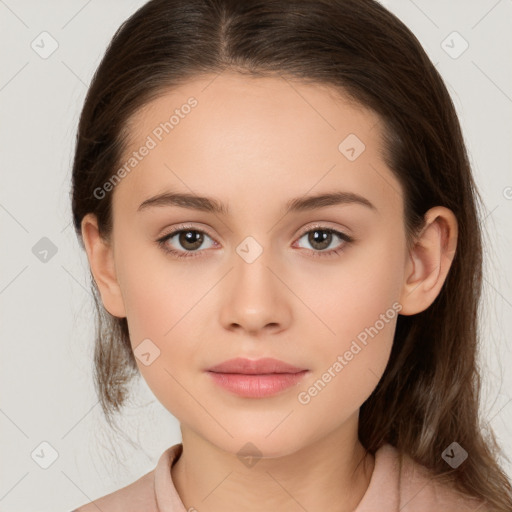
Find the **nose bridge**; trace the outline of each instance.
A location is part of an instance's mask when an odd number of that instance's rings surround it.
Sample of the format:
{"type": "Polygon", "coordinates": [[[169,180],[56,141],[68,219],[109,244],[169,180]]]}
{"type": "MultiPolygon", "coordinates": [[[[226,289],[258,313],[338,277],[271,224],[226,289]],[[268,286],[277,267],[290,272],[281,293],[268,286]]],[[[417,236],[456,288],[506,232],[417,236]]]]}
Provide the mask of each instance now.
{"type": "MultiPolygon", "coordinates": [[[[276,284],[273,280],[275,279],[270,269],[276,262],[272,263],[272,251],[269,246],[269,237],[260,243],[254,236],[247,236],[235,249],[236,256],[234,260],[234,279],[235,293],[246,294],[255,300],[268,299],[267,295],[272,295],[276,284]]],[[[259,240],[263,239],[260,235],[259,240]]]]}

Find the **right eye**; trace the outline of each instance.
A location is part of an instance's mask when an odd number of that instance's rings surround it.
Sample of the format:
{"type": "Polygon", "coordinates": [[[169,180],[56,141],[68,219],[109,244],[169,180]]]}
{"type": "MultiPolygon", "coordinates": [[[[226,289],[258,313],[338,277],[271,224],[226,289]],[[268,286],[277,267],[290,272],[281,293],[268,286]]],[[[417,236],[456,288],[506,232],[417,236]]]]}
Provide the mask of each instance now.
{"type": "Polygon", "coordinates": [[[205,231],[185,226],[180,226],[156,241],[166,253],[169,253],[179,258],[194,257],[198,256],[200,253],[199,248],[203,245],[205,237],[211,238],[205,231]],[[174,248],[170,248],[169,241],[176,237],[176,243],[180,245],[185,250],[181,250],[174,248]]]}

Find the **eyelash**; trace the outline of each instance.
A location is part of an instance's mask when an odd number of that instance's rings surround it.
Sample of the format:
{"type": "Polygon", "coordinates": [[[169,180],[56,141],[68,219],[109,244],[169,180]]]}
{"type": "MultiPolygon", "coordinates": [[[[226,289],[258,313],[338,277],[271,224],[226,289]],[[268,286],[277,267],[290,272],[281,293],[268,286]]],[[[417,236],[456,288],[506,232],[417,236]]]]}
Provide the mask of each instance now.
{"type": "MultiPolygon", "coordinates": [[[[213,239],[206,231],[194,228],[193,226],[180,225],[174,230],[157,240],[157,242],[164,252],[171,254],[178,258],[200,257],[202,251],[178,251],[174,249],[170,249],[166,242],[178,234],[184,232],[196,232],[204,234],[213,239]]],[[[313,257],[329,257],[339,255],[344,249],[344,245],[348,244],[354,241],[354,239],[348,235],[332,228],[320,225],[316,225],[311,227],[300,235],[298,239],[299,239],[313,231],[324,231],[335,235],[346,242],[339,249],[332,249],[328,251],[310,250],[313,257]]]]}

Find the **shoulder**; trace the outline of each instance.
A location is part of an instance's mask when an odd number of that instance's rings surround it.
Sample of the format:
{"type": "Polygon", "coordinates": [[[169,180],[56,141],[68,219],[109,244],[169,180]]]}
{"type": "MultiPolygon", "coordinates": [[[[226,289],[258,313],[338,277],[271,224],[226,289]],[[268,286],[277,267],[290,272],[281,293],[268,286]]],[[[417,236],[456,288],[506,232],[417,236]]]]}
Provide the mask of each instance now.
{"type": "Polygon", "coordinates": [[[182,444],[178,443],[170,447],[163,452],[158,460],[156,467],[151,471],[147,473],[134,482],[114,492],[97,499],[74,510],[73,512],[115,512],[160,512],[157,502],[166,506],[168,510],[184,511],[182,504],[173,483],[170,469],[175,461],[180,457],[182,450],[182,444]]]}
{"type": "Polygon", "coordinates": [[[483,501],[477,499],[462,493],[448,483],[439,479],[427,468],[417,463],[406,454],[401,456],[399,487],[400,491],[400,512],[430,512],[434,510],[441,512],[446,511],[471,512],[489,512],[490,510],[483,501]]]}
{"type": "Polygon", "coordinates": [[[154,469],[134,482],[114,492],[97,499],[74,510],[73,512],[98,512],[99,509],[103,512],[139,512],[143,510],[146,512],[157,512],[158,510],[155,499],[154,486],[154,469]]]}

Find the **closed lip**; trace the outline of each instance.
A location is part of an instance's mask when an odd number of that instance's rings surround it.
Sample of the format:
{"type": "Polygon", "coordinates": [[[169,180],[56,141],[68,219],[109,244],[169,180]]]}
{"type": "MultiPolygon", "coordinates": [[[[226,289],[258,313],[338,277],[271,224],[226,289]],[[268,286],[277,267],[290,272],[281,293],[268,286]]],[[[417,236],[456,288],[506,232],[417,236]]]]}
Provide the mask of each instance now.
{"type": "Polygon", "coordinates": [[[225,361],[206,370],[208,371],[218,373],[228,373],[239,374],[256,375],[277,373],[281,374],[286,373],[297,373],[306,371],[306,369],[297,367],[277,359],[271,358],[263,358],[256,360],[252,360],[245,358],[236,358],[225,361]]]}

